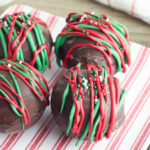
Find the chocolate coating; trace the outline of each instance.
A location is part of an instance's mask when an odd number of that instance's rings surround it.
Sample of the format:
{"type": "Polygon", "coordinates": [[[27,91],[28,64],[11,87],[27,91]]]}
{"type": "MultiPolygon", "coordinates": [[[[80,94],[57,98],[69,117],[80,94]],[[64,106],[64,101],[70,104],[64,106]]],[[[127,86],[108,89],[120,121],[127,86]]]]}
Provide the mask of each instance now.
{"type": "MultiPolygon", "coordinates": [[[[40,101],[40,100],[36,95],[29,87],[21,78],[14,74],[15,78],[21,93],[21,96],[23,100],[25,107],[26,107],[29,114],[30,122],[28,127],[28,124],[24,124],[24,129],[26,129],[34,125],[41,117],[46,107],[46,105],[45,101],[40,101]]],[[[17,133],[23,131],[23,120],[17,115],[15,113],[11,107],[10,103],[9,102],[5,100],[0,98],[0,132],[12,134],[17,133]]],[[[15,90],[16,90],[16,85],[15,87],[14,81],[11,76],[8,70],[1,70],[0,68],[0,75],[4,77],[5,77],[15,90]]],[[[11,91],[1,84],[0,85],[1,86],[15,99],[19,106],[19,102],[17,97],[11,91]]],[[[0,78],[0,82],[4,82],[5,81],[0,78]]],[[[1,89],[2,91],[4,90],[0,87],[0,91],[1,89]]],[[[3,97],[2,93],[0,93],[0,97],[1,95],[3,97]]],[[[45,94],[44,97],[46,97],[45,94]]]]}
{"type": "MultiPolygon", "coordinates": [[[[67,80],[62,76],[56,83],[53,89],[51,100],[51,107],[53,116],[56,123],[61,129],[64,132],[66,132],[66,129],[68,125],[69,117],[73,102],[72,97],[72,93],[70,89],[69,92],[69,93],[66,99],[65,105],[62,113],[60,115],[60,111],[62,103],[62,97],[68,82],[68,80],[67,80]]],[[[79,138],[81,136],[85,128],[90,117],[91,108],[90,96],[87,95],[87,91],[88,90],[84,89],[84,93],[83,106],[85,116],[81,130],[79,134],[79,138]]],[[[118,113],[117,112],[117,117],[114,128],[113,130],[114,130],[120,127],[123,123],[125,119],[124,110],[124,105],[122,105],[118,113]]],[[[107,83],[108,103],[106,110],[106,118],[105,127],[107,127],[109,123],[110,117],[111,102],[110,97],[109,85],[107,83]]],[[[81,73],[83,74],[86,79],[87,77],[88,71],[85,69],[81,69],[81,73]]],[[[71,132],[69,132],[69,135],[73,137],[74,136],[76,135],[71,132]]],[[[68,71],[65,75],[69,76],[72,74],[68,71]]],[[[114,91],[114,95],[116,91],[114,89],[114,91]]],[[[114,84],[113,83],[113,88],[114,88],[114,84]]]]}
{"type": "MultiPolygon", "coordinates": [[[[71,53],[72,58],[70,58],[68,59],[67,68],[70,68],[78,64],[79,63],[81,63],[83,69],[84,67],[85,69],[85,64],[91,64],[95,65],[100,64],[106,64],[107,66],[107,62],[106,59],[102,53],[96,49],[92,47],[85,47],[87,48],[82,48],[82,50],[79,49],[81,48],[75,48],[71,53]]],[[[59,52],[58,54],[61,60],[63,61],[68,52],[69,49],[75,45],[85,43],[97,44],[91,40],[85,37],[78,37],[74,36],[76,37],[71,37],[66,40],[64,44],[60,47],[59,52]]],[[[116,61],[112,55],[111,60],[112,58],[112,63],[113,67],[115,70],[116,73],[117,71],[117,65],[116,61]]],[[[101,34],[103,33],[96,31],[97,32],[101,34]]]]}
{"type": "MultiPolygon", "coordinates": [[[[33,27],[30,32],[34,43],[37,51],[39,48],[40,47],[38,43],[38,39],[35,33],[35,32],[34,28],[36,24],[38,24],[40,27],[44,37],[45,43],[47,46],[49,50],[49,56],[50,54],[52,49],[53,43],[52,37],[49,28],[48,30],[48,26],[46,24],[38,23],[36,23],[33,27]]],[[[30,43],[29,45],[30,42],[25,34],[25,28],[22,34],[20,40],[19,38],[20,42],[24,36],[26,37],[25,41],[24,41],[22,46],[21,47],[24,59],[24,61],[30,63],[33,59],[34,56],[31,48],[30,43]]],[[[0,37],[0,59],[7,58],[4,55],[4,51],[2,43],[2,39],[0,37]]],[[[21,27],[19,27],[16,23],[14,26],[14,31],[15,29],[17,34],[20,33],[21,29],[21,27]]],[[[4,32],[3,32],[6,43],[7,47],[8,45],[8,37],[9,35],[4,32]]],[[[25,21],[17,19],[22,25],[26,22],[25,21]]],[[[41,71],[38,69],[36,62],[34,65],[34,67],[36,67],[40,72],[44,72],[43,71],[45,68],[41,71]]],[[[0,22],[1,25],[4,22],[6,22],[6,19],[2,18],[2,23],[0,22]]],[[[11,16],[17,17],[18,15],[18,13],[11,16]]],[[[10,58],[7,59],[11,59],[12,55],[13,57],[13,51],[10,58]]],[[[38,18],[34,20],[38,21],[36,20],[39,19],[39,21],[42,21],[38,18]]],[[[43,61],[41,57],[40,55],[41,61],[43,61]]],[[[28,19],[27,22],[28,23],[29,23],[28,19]]],[[[11,27],[10,25],[7,26],[11,27]]],[[[42,45],[41,43],[40,45],[42,45]]],[[[5,24],[4,25],[5,27],[5,24]]],[[[48,56],[48,53],[47,54],[48,56]]]]}
{"type": "Polygon", "coordinates": [[[62,67],[70,68],[80,63],[82,68],[85,68],[85,64],[91,64],[95,65],[99,64],[103,64],[107,65],[110,69],[111,74],[118,72],[126,72],[126,64],[130,65],[130,48],[128,40],[128,34],[125,26],[122,25],[109,16],[86,12],[82,14],[73,12],[71,12],[66,19],[67,24],[66,25],[58,36],[56,40],[55,45],[56,60],[58,65],[62,67]]]}

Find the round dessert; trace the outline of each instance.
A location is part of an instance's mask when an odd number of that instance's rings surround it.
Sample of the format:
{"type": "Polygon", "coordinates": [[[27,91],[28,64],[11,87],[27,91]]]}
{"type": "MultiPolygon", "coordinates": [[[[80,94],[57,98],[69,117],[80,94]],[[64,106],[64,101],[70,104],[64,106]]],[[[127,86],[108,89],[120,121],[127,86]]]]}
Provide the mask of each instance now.
{"type": "Polygon", "coordinates": [[[49,30],[47,26],[43,21],[38,18],[35,17],[30,14],[25,14],[24,12],[20,12],[12,15],[7,15],[1,19],[0,20],[0,59],[4,59],[21,60],[27,62],[31,65],[37,68],[41,73],[50,66],[50,54],[52,47],[53,44],[51,35],[49,30]]]}
{"type": "Polygon", "coordinates": [[[81,140],[85,139],[95,141],[101,140],[103,136],[110,137],[112,131],[117,128],[121,126],[124,121],[125,116],[124,115],[124,106],[123,102],[126,91],[120,89],[119,81],[117,78],[110,76],[109,70],[104,64],[95,66],[91,64],[87,64],[84,69],[80,69],[80,64],[74,67],[70,68],[70,70],[57,81],[53,89],[51,100],[51,107],[54,118],[59,127],[68,135],[79,138],[76,144],[77,146],[81,140]]]}
{"type": "Polygon", "coordinates": [[[118,72],[125,72],[126,70],[126,64],[130,65],[130,50],[128,38],[128,34],[126,28],[111,17],[110,16],[102,15],[97,15],[99,14],[85,12],[84,14],[72,13],[69,14],[66,20],[68,22],[62,31],[58,36],[56,40],[55,47],[55,52],[57,57],[56,61],[59,66],[63,66],[67,68],[69,68],[78,64],[79,63],[81,63],[81,67],[83,67],[85,63],[86,64],[91,64],[95,65],[100,64],[105,64],[110,68],[110,72],[113,73],[120,71],[118,72]]]}
{"type": "Polygon", "coordinates": [[[0,132],[7,133],[17,133],[26,129],[30,127],[38,121],[42,115],[46,107],[49,103],[49,95],[47,83],[46,81],[38,71],[27,63],[20,60],[19,62],[15,61],[5,60],[1,60],[0,63],[0,132]]]}

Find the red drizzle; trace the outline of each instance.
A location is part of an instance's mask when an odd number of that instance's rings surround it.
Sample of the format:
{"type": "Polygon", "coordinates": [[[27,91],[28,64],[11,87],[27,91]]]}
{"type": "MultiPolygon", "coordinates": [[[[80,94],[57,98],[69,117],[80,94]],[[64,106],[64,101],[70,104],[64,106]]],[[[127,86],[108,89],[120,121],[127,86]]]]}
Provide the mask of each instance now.
{"type": "MultiPolygon", "coordinates": [[[[95,135],[95,141],[101,140],[103,135],[104,129],[105,128],[106,128],[105,124],[106,118],[108,114],[106,114],[106,110],[108,106],[108,101],[110,101],[110,106],[111,111],[109,124],[107,130],[107,135],[106,133],[107,138],[109,138],[114,127],[117,115],[117,109],[120,97],[120,94],[119,81],[117,78],[110,76],[109,71],[109,69],[105,70],[102,66],[98,65],[95,68],[95,66],[91,64],[87,64],[86,66],[88,71],[88,81],[90,85],[89,89],[90,91],[90,120],[89,118],[90,123],[87,137],[89,138],[91,134],[93,127],[93,125],[97,118],[95,117],[94,116],[95,103],[96,99],[100,101],[99,105],[99,109],[97,114],[100,113],[100,120],[99,120],[95,135]],[[108,90],[110,94],[110,100],[108,97],[108,90]],[[96,86],[97,94],[95,94],[95,93],[95,88],[96,86]],[[100,79],[100,75],[101,77],[103,79],[100,79]],[[95,73],[93,75],[92,71],[93,72],[95,73]],[[106,75],[107,73],[107,77],[106,79],[106,75]]],[[[85,93],[84,88],[85,88],[82,83],[85,79],[81,73],[81,69],[78,65],[76,66],[71,68],[70,71],[72,75],[71,77],[67,77],[65,74],[64,76],[69,82],[69,83],[71,90],[73,96],[72,97],[73,102],[75,105],[75,113],[73,123],[71,130],[72,133],[76,133],[76,138],[80,132],[81,129],[85,118],[84,117],[85,112],[84,111],[83,107],[84,93],[85,93]],[[80,97],[79,99],[79,95],[81,95],[80,97]]]]}

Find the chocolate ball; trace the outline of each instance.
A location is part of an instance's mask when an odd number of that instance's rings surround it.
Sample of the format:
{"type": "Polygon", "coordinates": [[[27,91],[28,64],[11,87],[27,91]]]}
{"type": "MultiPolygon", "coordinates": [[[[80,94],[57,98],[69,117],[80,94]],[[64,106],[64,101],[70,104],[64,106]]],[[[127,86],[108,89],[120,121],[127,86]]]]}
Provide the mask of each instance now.
{"type": "Polygon", "coordinates": [[[83,68],[85,63],[86,64],[91,64],[95,65],[100,64],[106,64],[110,69],[111,73],[114,73],[120,71],[125,72],[126,70],[126,64],[130,65],[130,48],[128,40],[128,34],[126,29],[127,28],[115,21],[112,17],[104,15],[100,15],[93,13],[89,13],[87,12],[83,14],[74,13],[70,13],[66,19],[67,23],[63,30],[62,31],[58,36],[56,40],[55,47],[55,51],[57,58],[57,64],[64,67],[69,68],[78,64],[79,63],[81,63],[81,67],[83,68]]]}
{"type": "Polygon", "coordinates": [[[22,131],[30,127],[36,123],[39,120],[43,113],[46,107],[49,103],[49,96],[47,82],[37,70],[28,64],[24,62],[20,61],[1,60],[0,63],[0,132],[12,134],[13,133],[17,133],[22,131]]]}
{"type": "Polygon", "coordinates": [[[101,140],[103,136],[110,137],[112,131],[120,127],[124,121],[125,116],[124,115],[124,100],[125,90],[121,90],[118,79],[110,75],[108,70],[104,64],[95,66],[91,64],[88,64],[81,70],[80,65],[70,68],[70,70],[57,81],[52,91],[51,104],[52,113],[57,124],[62,130],[64,132],[68,135],[79,138],[76,144],[78,145],[80,141],[84,139],[88,140],[95,141],[101,140]]]}
{"type": "Polygon", "coordinates": [[[20,12],[15,14],[9,15],[5,15],[5,17],[1,19],[0,24],[0,59],[6,59],[21,60],[27,62],[31,65],[37,68],[41,73],[50,66],[50,54],[52,47],[53,43],[52,39],[51,34],[45,22],[44,22],[38,18],[35,17],[30,14],[26,14],[22,12],[20,12]]]}

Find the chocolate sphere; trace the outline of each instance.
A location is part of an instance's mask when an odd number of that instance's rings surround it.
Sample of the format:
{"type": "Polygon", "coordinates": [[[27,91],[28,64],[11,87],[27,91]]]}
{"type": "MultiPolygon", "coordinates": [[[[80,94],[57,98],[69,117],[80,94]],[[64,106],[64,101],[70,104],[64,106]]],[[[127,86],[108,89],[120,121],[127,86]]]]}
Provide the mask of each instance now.
{"type": "Polygon", "coordinates": [[[40,19],[30,15],[31,14],[26,14],[22,12],[21,12],[11,15],[7,15],[3,18],[0,21],[0,59],[6,59],[21,60],[29,63],[33,66],[37,68],[41,73],[50,66],[50,54],[52,47],[52,43],[53,43],[52,39],[51,34],[46,24],[41,20],[40,19]]]}
{"type": "Polygon", "coordinates": [[[78,145],[79,142],[84,139],[95,141],[101,140],[103,136],[110,137],[112,131],[117,128],[121,126],[124,121],[125,116],[124,115],[124,106],[123,102],[124,100],[125,90],[121,90],[118,79],[110,75],[106,68],[105,64],[95,66],[91,64],[88,64],[81,70],[80,65],[70,68],[71,69],[57,81],[52,91],[51,104],[52,113],[57,124],[66,134],[75,137],[79,138],[76,144],[78,145]]]}
{"type": "Polygon", "coordinates": [[[86,64],[91,64],[95,65],[100,64],[106,64],[110,69],[111,73],[114,73],[120,71],[125,72],[126,70],[126,64],[130,65],[130,54],[129,50],[130,50],[128,39],[128,34],[126,29],[127,28],[115,21],[112,17],[104,15],[100,15],[93,13],[89,13],[87,12],[83,14],[74,13],[70,13],[66,19],[67,23],[63,30],[62,31],[58,36],[56,40],[55,47],[55,51],[57,58],[57,62],[59,66],[63,66],[64,67],[69,68],[78,64],[79,63],[81,63],[81,67],[83,68],[85,63],[86,64]]]}
{"type": "Polygon", "coordinates": [[[42,76],[36,69],[24,62],[20,61],[19,62],[15,61],[5,60],[1,60],[0,63],[0,132],[12,134],[13,133],[17,133],[26,129],[30,127],[38,121],[42,115],[45,109],[49,102],[48,103],[49,96],[47,84],[46,80],[42,77],[42,76]]]}

